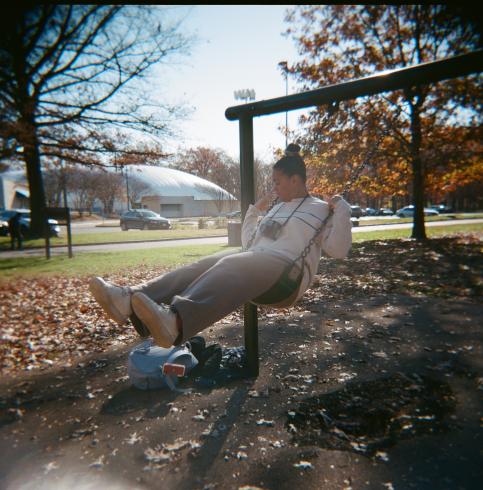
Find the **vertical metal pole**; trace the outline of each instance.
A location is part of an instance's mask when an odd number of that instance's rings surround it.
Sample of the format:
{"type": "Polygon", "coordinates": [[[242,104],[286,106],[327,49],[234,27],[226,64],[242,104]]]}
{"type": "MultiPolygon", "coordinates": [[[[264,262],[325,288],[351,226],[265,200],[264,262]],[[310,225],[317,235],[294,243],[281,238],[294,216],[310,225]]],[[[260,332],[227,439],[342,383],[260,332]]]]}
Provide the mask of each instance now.
{"type": "Polygon", "coordinates": [[[128,173],[128,168],[126,165],[125,170],[126,189],[127,201],[127,209],[129,212],[130,208],[130,203],[129,192],[128,173]]]}
{"type": "Polygon", "coordinates": [[[67,228],[68,248],[68,254],[69,258],[73,258],[72,244],[71,223],[70,214],[70,210],[66,205],[65,209],[67,214],[66,213],[67,221],[66,220],[67,228]]]}
{"type": "MultiPolygon", "coordinates": [[[[286,134],[285,141],[285,147],[289,146],[288,145],[288,111],[286,111],[285,114],[285,130],[286,134]]],[[[285,66],[285,72],[286,92],[286,96],[288,96],[288,75],[287,66],[285,66]]]]}
{"type": "Polygon", "coordinates": [[[44,222],[43,224],[44,228],[45,240],[46,260],[51,258],[50,249],[50,227],[48,221],[48,217],[46,213],[45,207],[44,206],[43,217],[44,222]]]}
{"type": "MultiPolygon", "coordinates": [[[[286,87],[285,93],[286,98],[288,95],[288,62],[286,61],[282,61],[278,63],[278,67],[282,70],[285,76],[285,89],[286,87]]],[[[289,146],[288,145],[288,110],[286,110],[285,113],[285,147],[289,146]]]]}
{"type": "Polygon", "coordinates": [[[71,225],[70,214],[70,209],[68,208],[68,204],[66,184],[65,164],[62,164],[62,172],[63,190],[63,194],[64,208],[67,214],[66,215],[67,236],[68,242],[68,254],[69,258],[73,258],[72,245],[71,225]]]}
{"type": "MultiPolygon", "coordinates": [[[[240,152],[241,192],[241,207],[242,217],[244,218],[249,205],[255,203],[254,153],[253,140],[253,119],[248,116],[243,116],[239,122],[240,152]]],[[[245,345],[247,360],[247,365],[250,376],[256,377],[259,373],[258,344],[258,328],[257,307],[250,303],[244,304],[244,329],[245,345]]]]}

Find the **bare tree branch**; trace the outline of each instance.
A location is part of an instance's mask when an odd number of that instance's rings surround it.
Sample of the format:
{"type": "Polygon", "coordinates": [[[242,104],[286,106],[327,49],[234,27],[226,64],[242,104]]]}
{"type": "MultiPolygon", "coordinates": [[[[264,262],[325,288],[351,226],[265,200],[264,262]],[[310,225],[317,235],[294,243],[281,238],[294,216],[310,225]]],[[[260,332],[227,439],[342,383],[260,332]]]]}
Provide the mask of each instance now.
{"type": "MultiPolygon", "coordinates": [[[[104,146],[92,135],[102,130],[108,140],[117,127],[125,133],[137,132],[141,140],[149,136],[160,138],[171,134],[170,123],[176,117],[184,117],[184,108],[160,102],[151,86],[144,92],[156,65],[170,62],[174,57],[186,54],[193,40],[182,34],[180,22],[168,23],[162,6],[124,5],[98,5],[28,4],[20,3],[7,10],[1,19],[0,36],[0,159],[18,156],[26,162],[31,194],[32,228],[40,230],[45,199],[40,171],[42,158],[53,156],[72,161],[92,163],[96,161],[94,153],[98,152],[97,162],[103,165],[102,155],[109,156],[109,146],[104,146]]],[[[112,151],[120,151],[117,144],[112,151]]]]}

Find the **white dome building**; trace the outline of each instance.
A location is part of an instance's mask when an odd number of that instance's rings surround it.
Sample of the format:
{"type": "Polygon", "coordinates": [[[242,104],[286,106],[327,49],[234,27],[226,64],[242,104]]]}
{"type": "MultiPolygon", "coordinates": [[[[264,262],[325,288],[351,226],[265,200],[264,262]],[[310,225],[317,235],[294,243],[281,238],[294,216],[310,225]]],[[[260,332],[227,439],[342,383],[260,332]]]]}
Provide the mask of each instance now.
{"type": "Polygon", "coordinates": [[[126,167],[128,178],[128,184],[131,189],[131,196],[135,193],[137,202],[143,207],[158,213],[168,218],[194,216],[215,216],[238,208],[239,204],[235,197],[217,185],[199,177],[177,170],[169,168],[144,165],[131,165],[126,167]]]}
{"type": "MultiPolygon", "coordinates": [[[[144,165],[130,165],[123,168],[127,175],[127,182],[131,199],[135,201],[138,207],[149,209],[169,218],[186,217],[215,216],[239,209],[239,202],[235,197],[217,185],[199,177],[177,170],[165,167],[159,167],[144,165]]],[[[25,170],[0,172],[0,209],[29,208],[29,191],[25,170]]],[[[116,200],[115,209],[120,213],[126,211],[126,202],[125,197],[122,201],[116,200]]],[[[68,203],[72,206],[72,196],[68,195],[68,203]]],[[[111,172],[117,171],[110,167],[111,172]]]]}

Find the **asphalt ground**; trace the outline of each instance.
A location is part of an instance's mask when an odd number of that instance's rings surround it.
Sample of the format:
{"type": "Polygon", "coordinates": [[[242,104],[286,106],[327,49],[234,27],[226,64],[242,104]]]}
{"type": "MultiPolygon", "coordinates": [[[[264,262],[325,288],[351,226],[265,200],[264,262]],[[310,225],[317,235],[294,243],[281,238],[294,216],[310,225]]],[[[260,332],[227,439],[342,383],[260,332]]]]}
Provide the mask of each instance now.
{"type": "MultiPolygon", "coordinates": [[[[165,390],[145,392],[130,387],[126,374],[126,362],[129,346],[80,360],[73,368],[56,370],[38,377],[20,376],[10,381],[3,380],[0,390],[3,409],[0,427],[0,487],[6,490],[79,490],[96,489],[237,490],[247,488],[278,490],[343,490],[353,489],[480,490],[483,475],[481,463],[481,375],[481,306],[467,301],[437,301],[386,294],[354,301],[305,304],[306,309],[265,316],[260,322],[261,370],[258,379],[235,381],[210,389],[187,383],[182,386],[193,390],[186,395],[165,390]],[[390,439],[380,435],[394,431],[389,421],[396,419],[402,422],[390,439]],[[328,425],[322,427],[320,413],[327,413],[328,425]],[[356,418],[350,411],[352,405],[358,409],[356,418]],[[421,402],[425,394],[434,403],[421,402]],[[375,448],[366,449],[375,440],[375,448]],[[365,428],[360,433],[356,424],[365,428]]],[[[242,344],[240,320],[219,325],[205,338],[231,346],[242,344]]]]}

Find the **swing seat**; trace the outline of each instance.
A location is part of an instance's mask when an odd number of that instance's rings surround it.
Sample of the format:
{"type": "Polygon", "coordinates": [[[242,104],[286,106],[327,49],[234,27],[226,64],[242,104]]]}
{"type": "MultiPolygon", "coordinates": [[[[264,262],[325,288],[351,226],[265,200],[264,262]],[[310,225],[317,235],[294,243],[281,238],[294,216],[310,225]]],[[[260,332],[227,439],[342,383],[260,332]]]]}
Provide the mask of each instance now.
{"type": "Polygon", "coordinates": [[[276,308],[282,308],[291,306],[296,300],[303,276],[302,270],[296,270],[297,274],[294,276],[293,269],[295,268],[291,265],[287,267],[278,280],[271,288],[251,301],[254,304],[262,306],[268,306],[276,308]]]}

